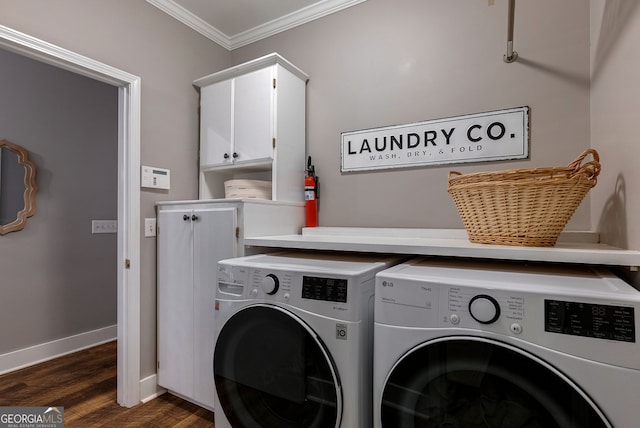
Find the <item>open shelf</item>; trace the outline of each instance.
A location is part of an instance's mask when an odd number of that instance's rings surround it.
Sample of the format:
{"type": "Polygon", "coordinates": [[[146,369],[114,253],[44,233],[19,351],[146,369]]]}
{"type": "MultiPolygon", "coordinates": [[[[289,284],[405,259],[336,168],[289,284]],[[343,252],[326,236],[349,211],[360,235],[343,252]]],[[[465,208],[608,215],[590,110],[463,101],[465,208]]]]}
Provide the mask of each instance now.
{"type": "Polygon", "coordinates": [[[458,257],[566,263],[591,264],[626,267],[636,271],[640,265],[640,251],[625,250],[599,243],[599,234],[592,232],[562,232],[555,247],[527,247],[480,244],[469,243],[465,229],[427,229],[320,227],[318,228],[304,228],[301,235],[269,236],[257,237],[245,239],[245,245],[252,246],[298,249],[367,252],[458,257]]]}

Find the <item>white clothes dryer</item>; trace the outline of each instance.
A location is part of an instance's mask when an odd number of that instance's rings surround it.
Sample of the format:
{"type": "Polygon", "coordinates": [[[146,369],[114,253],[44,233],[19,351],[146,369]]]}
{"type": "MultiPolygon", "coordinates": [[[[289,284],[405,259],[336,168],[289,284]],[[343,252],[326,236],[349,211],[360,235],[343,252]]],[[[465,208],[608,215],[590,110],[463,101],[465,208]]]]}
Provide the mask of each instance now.
{"type": "Polygon", "coordinates": [[[375,273],[400,262],[397,256],[365,255],[313,252],[286,252],[250,256],[220,261],[218,265],[215,310],[215,345],[213,363],[215,386],[215,428],[366,428],[372,425],[372,359],[373,317],[375,273]]]}
{"type": "Polygon", "coordinates": [[[640,348],[637,335],[640,292],[609,272],[584,266],[577,267],[418,258],[379,273],[376,280],[374,339],[374,427],[393,428],[433,427],[550,428],[632,428],[640,426],[640,348]]]}

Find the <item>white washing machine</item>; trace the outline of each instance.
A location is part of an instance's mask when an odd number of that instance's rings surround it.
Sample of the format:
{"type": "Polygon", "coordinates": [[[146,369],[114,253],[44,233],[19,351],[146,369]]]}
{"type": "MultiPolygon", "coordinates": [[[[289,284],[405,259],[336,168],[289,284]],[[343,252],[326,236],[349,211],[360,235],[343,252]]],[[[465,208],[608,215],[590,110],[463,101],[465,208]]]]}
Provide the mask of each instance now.
{"type": "Polygon", "coordinates": [[[215,345],[213,365],[216,390],[214,398],[216,428],[349,428],[370,427],[372,416],[372,359],[373,317],[375,273],[400,262],[398,257],[357,255],[338,253],[288,253],[256,255],[220,261],[218,265],[215,316],[215,345]]]}
{"type": "Polygon", "coordinates": [[[637,341],[640,292],[608,272],[584,267],[550,266],[419,258],[378,273],[376,280],[374,339],[374,427],[394,428],[431,427],[579,428],[598,427],[634,428],[640,426],[640,346],[637,341]]]}

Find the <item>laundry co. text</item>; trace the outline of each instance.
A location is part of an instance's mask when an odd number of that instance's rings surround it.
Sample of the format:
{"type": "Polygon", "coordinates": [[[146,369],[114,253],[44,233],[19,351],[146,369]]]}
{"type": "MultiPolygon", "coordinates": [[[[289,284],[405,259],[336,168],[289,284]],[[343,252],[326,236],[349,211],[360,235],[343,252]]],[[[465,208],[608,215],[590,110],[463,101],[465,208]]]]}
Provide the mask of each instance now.
{"type": "Polygon", "coordinates": [[[524,158],[528,157],[528,106],[513,109],[434,120],[411,124],[342,133],[342,172],[351,171],[420,166],[524,158]]]}

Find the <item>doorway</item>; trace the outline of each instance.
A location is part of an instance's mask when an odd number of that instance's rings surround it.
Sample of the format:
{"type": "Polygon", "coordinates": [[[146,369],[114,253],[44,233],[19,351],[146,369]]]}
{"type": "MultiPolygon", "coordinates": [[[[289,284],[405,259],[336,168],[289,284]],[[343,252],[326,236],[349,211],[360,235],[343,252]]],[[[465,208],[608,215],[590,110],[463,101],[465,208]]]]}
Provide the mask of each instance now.
{"type": "Polygon", "coordinates": [[[109,84],[118,88],[118,198],[117,219],[118,223],[117,242],[117,330],[118,345],[117,368],[118,373],[117,400],[121,406],[130,407],[140,404],[140,240],[140,189],[139,184],[141,82],[139,77],[3,26],[0,26],[0,48],[109,84]]]}

